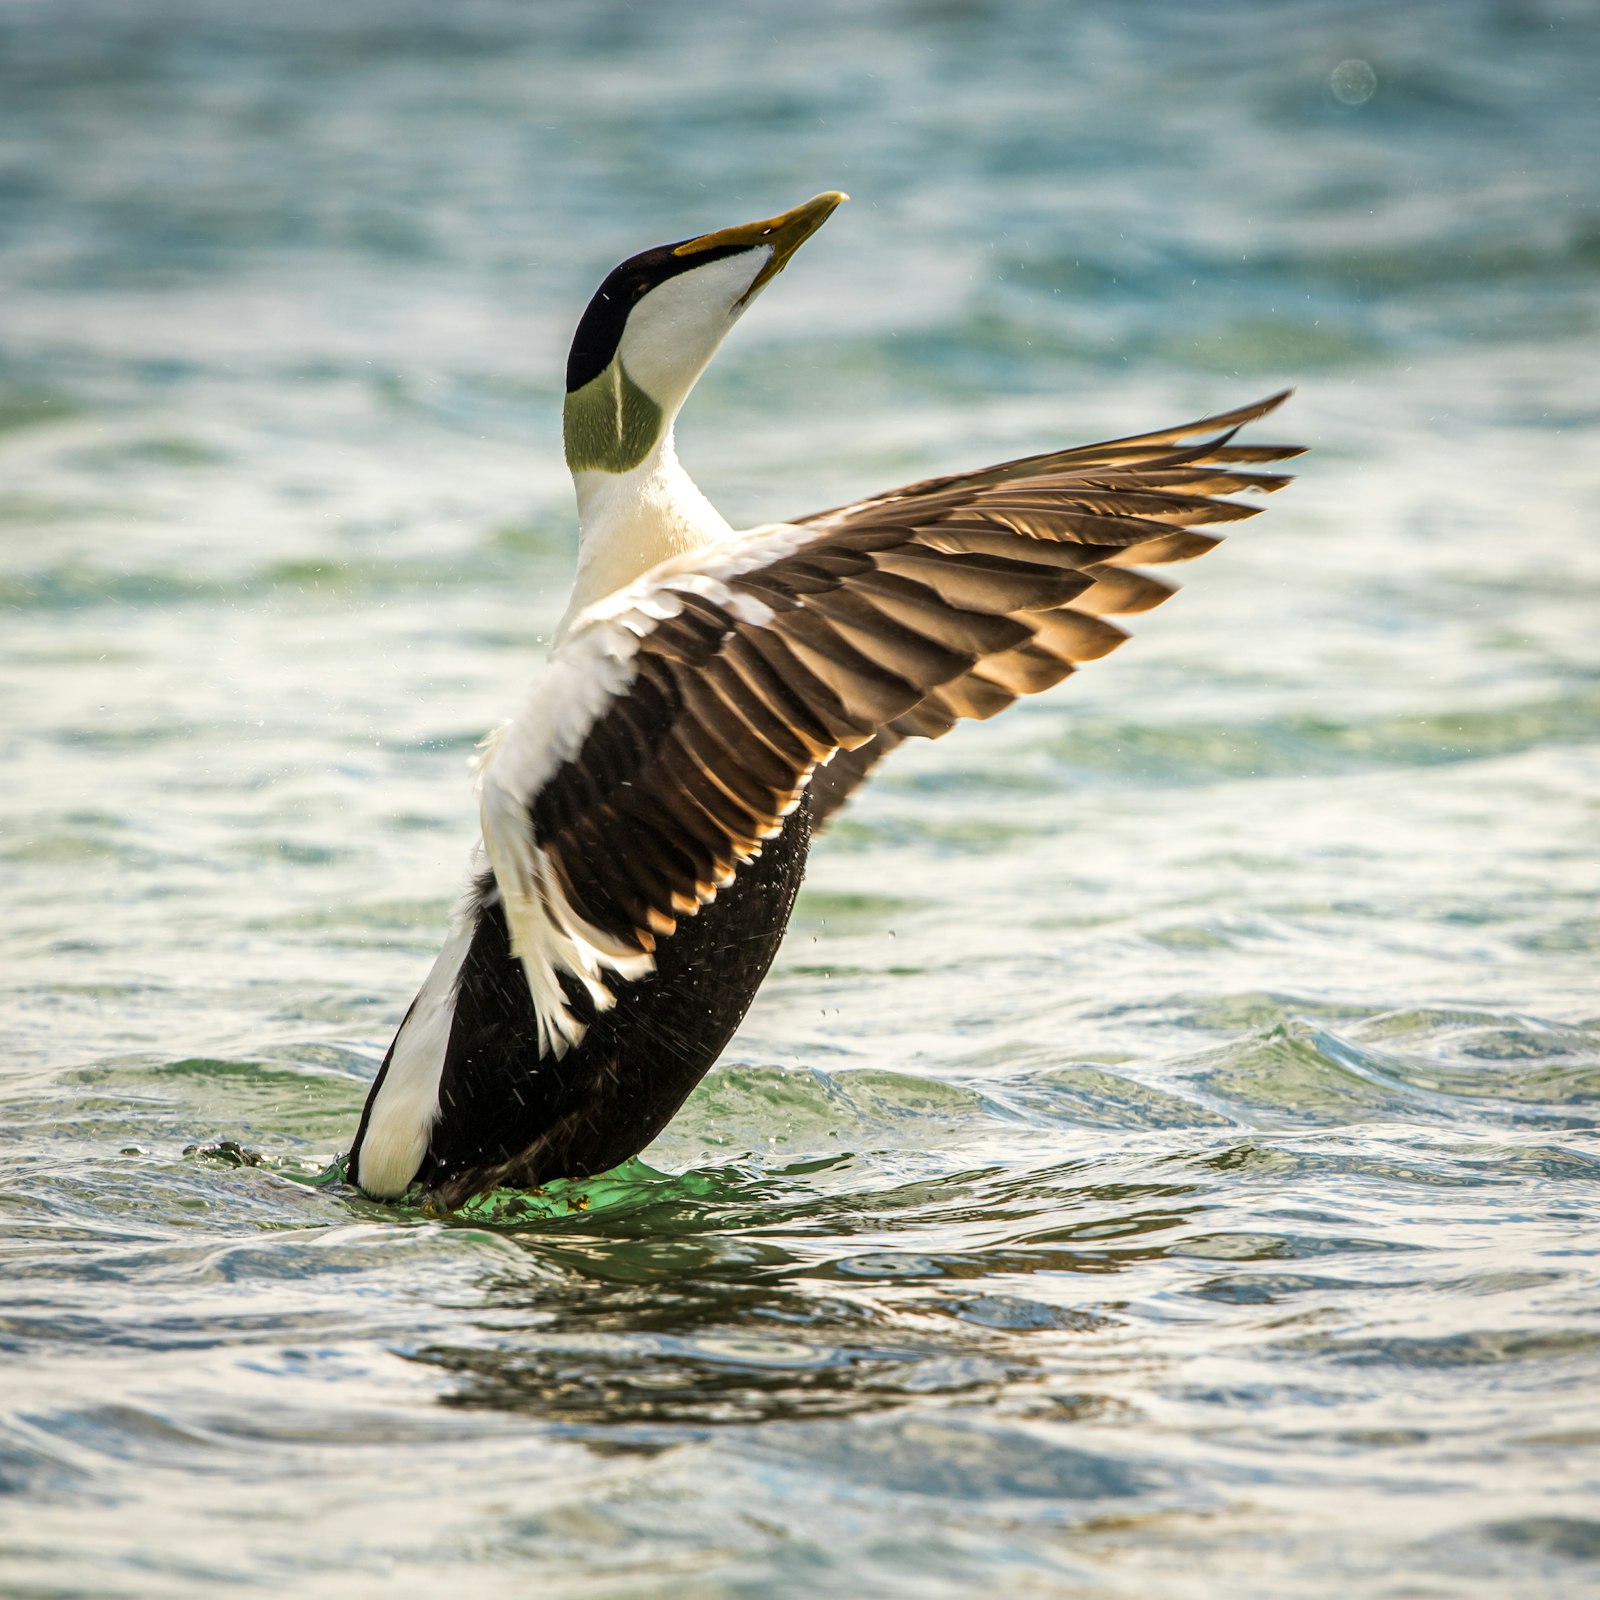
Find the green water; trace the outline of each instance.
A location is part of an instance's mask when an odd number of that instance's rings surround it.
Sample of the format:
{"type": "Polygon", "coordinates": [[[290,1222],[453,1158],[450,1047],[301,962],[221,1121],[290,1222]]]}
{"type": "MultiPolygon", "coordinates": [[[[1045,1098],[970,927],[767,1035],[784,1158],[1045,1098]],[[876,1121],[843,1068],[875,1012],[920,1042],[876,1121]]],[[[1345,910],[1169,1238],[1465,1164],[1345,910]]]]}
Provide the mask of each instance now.
{"type": "Polygon", "coordinates": [[[1600,12],[1566,4],[827,4],[788,11],[692,6],[23,0],[0,14],[0,1592],[26,1597],[518,1593],[582,1596],[1575,1596],[1600,1586],[1600,530],[1600,12]],[[622,1173],[441,1219],[375,1205],[318,1176],[347,1144],[373,1070],[435,950],[472,841],[471,749],[518,701],[567,596],[574,532],[560,440],[561,369],[573,322],[602,274],[631,250],[775,211],[835,184],[854,195],[735,333],[683,419],[682,456],[736,524],[799,514],[923,474],[1175,421],[1300,385],[1272,436],[1313,445],[1297,484],[1201,564],[1122,652],[994,722],[897,755],[818,849],[788,942],[740,1037],[662,1140],[622,1173]]]}

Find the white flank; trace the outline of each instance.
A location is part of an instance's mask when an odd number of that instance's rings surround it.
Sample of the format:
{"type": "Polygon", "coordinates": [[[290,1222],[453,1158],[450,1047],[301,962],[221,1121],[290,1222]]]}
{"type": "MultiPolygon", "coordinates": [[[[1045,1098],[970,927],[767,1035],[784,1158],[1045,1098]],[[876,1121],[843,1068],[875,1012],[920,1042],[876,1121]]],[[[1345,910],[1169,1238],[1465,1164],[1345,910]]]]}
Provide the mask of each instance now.
{"type": "Polygon", "coordinates": [[[440,1083],[454,1012],[455,987],[473,935],[471,896],[464,896],[453,917],[452,929],[393,1044],[388,1070],[373,1105],[353,1178],[363,1190],[382,1199],[402,1195],[420,1168],[438,1112],[440,1083]]]}

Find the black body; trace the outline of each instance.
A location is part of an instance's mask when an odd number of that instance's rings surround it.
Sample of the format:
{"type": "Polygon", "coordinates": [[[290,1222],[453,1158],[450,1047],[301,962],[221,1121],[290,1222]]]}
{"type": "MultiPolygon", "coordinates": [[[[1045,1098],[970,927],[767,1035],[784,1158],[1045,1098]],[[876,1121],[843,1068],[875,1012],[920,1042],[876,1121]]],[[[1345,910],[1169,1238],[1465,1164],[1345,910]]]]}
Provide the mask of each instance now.
{"type": "MultiPolygon", "coordinates": [[[[808,794],[755,862],[741,869],[733,883],[656,947],[656,972],[634,983],[611,983],[617,1004],[599,1015],[581,987],[562,977],[574,1014],[588,1024],[584,1039],[562,1057],[540,1056],[534,1008],[521,964],[511,953],[508,929],[492,875],[480,879],[476,931],[461,970],[440,1090],[440,1109],[418,1177],[439,1204],[454,1206],[495,1183],[528,1188],[558,1178],[596,1176],[639,1152],[661,1132],[734,1034],[777,952],[802,879],[810,842],[811,810],[808,794]]],[[[365,1114],[347,1165],[354,1172],[367,1121],[365,1114]]],[[[368,1101],[369,1111],[389,1067],[387,1056],[368,1101]]]]}

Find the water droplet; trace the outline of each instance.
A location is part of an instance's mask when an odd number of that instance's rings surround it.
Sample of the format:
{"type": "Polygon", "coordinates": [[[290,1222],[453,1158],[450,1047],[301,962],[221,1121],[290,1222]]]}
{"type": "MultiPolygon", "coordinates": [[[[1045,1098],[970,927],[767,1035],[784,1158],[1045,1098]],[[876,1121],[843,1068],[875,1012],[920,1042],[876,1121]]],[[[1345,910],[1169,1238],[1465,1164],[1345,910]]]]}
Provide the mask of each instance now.
{"type": "Polygon", "coordinates": [[[1341,103],[1353,106],[1363,104],[1374,95],[1377,85],[1377,76],[1370,64],[1360,59],[1348,59],[1339,63],[1329,74],[1328,85],[1331,92],[1341,103]]]}

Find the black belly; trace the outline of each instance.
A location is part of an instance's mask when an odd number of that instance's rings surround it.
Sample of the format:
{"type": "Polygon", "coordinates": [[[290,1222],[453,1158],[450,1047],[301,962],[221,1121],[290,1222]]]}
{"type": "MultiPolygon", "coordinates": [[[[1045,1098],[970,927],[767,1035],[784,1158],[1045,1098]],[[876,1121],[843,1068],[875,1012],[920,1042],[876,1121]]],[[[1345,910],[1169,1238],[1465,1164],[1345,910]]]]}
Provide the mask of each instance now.
{"type": "Polygon", "coordinates": [[[419,1177],[438,1203],[451,1207],[494,1185],[532,1186],[558,1178],[594,1176],[638,1153],[660,1133],[731,1039],[777,952],[802,878],[810,840],[809,795],[755,862],[740,870],[735,882],[656,947],[656,972],[635,983],[609,985],[617,996],[614,1008],[596,1015],[585,991],[563,979],[574,1014],[588,1024],[583,1041],[560,1058],[539,1053],[536,1019],[521,963],[511,954],[508,930],[497,894],[479,908],[474,936],[459,979],[452,1029],[440,1086],[440,1112],[419,1177]]]}

